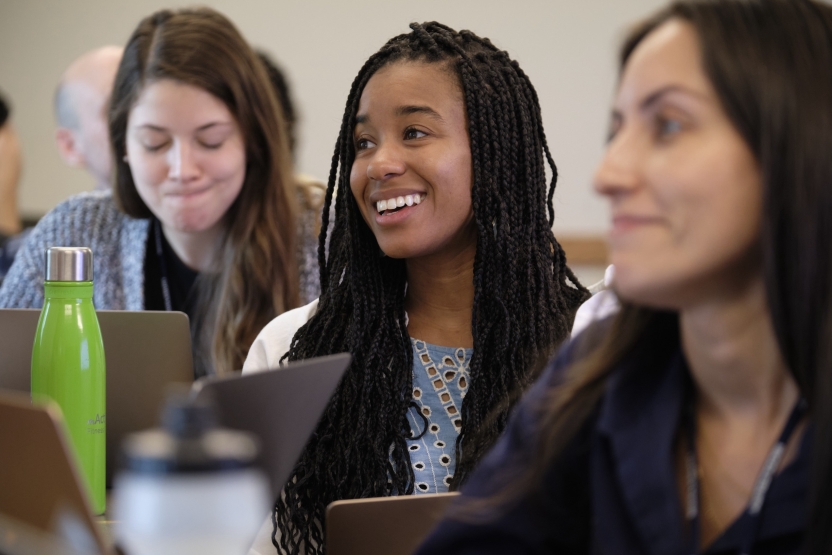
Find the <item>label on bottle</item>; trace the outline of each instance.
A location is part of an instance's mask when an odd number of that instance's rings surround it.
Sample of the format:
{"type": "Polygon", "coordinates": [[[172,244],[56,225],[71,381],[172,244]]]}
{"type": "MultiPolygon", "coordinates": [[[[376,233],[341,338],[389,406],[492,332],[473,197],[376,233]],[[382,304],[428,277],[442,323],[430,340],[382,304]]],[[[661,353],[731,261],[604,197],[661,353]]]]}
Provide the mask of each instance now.
{"type": "Polygon", "coordinates": [[[87,419],[87,434],[106,434],[106,414],[96,414],[94,418],[87,419]]]}

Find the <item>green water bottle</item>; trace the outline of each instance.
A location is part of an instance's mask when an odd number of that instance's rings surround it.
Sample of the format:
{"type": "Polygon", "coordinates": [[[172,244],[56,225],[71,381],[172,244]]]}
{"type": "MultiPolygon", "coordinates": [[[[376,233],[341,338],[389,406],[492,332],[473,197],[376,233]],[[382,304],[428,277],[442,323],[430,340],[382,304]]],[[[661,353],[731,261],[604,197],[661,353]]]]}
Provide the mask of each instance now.
{"type": "Polygon", "coordinates": [[[31,387],[33,402],[52,400],[61,407],[75,455],[89,492],[95,514],[102,514],[105,510],[105,463],[106,413],[105,357],[101,333],[93,301],[93,253],[88,247],[53,247],[47,249],[44,302],[35,337],[32,354],[31,387]]]}

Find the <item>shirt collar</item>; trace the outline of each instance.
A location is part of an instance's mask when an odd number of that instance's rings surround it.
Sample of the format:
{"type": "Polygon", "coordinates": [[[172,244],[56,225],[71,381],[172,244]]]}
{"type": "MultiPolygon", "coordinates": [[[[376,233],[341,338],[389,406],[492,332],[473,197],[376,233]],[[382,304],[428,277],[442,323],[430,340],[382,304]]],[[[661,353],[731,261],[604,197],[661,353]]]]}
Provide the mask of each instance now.
{"type": "MultiPolygon", "coordinates": [[[[622,496],[636,528],[650,554],[681,553],[687,548],[687,533],[678,492],[674,464],[674,448],[686,394],[692,384],[676,331],[675,340],[666,341],[668,335],[662,334],[662,346],[637,348],[616,370],[609,382],[606,394],[601,404],[598,423],[598,431],[608,442],[622,496]]],[[[805,432],[796,459],[776,477],[769,492],[758,541],[805,530],[811,442],[810,426],[805,432]]],[[[721,534],[709,548],[709,552],[739,547],[746,514],[742,515],[721,534]]]]}
{"type": "Polygon", "coordinates": [[[610,381],[599,415],[599,432],[608,438],[615,473],[621,487],[622,496],[634,523],[650,552],[656,554],[677,553],[684,548],[685,530],[674,470],[674,444],[682,407],[687,376],[683,359],[678,344],[668,349],[652,351],[645,349],[638,356],[632,357],[618,369],[610,381]]]}

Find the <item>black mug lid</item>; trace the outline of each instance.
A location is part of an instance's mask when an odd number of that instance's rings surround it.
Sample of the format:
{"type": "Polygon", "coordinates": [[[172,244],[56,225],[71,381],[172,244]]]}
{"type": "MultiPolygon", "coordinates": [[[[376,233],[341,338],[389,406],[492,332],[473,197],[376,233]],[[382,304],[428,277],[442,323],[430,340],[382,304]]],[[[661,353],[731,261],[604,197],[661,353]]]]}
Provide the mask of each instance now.
{"type": "Polygon", "coordinates": [[[217,420],[212,406],[204,402],[195,402],[182,396],[169,399],[163,412],[163,427],[133,434],[124,441],[124,467],[130,471],[142,474],[164,474],[175,473],[237,470],[252,467],[259,449],[256,440],[250,433],[217,427],[217,420]]]}

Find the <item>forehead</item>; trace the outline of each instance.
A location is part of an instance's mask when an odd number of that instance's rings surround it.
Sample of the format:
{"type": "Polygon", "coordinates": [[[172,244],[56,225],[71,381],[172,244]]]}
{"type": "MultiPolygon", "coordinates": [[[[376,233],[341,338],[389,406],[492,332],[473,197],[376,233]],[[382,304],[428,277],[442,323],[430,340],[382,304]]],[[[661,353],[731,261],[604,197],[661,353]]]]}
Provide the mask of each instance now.
{"type": "Polygon", "coordinates": [[[202,88],[170,79],[161,79],[147,84],[140,93],[130,112],[130,123],[137,125],[148,123],[164,124],[164,122],[179,123],[188,123],[198,120],[234,119],[226,106],[221,100],[202,88]]]}
{"type": "Polygon", "coordinates": [[[699,39],[692,25],[680,19],[671,19],[659,26],[645,37],[632,52],[623,70],[617,95],[617,103],[623,106],[640,102],[645,94],[649,94],[661,88],[674,85],[712,96],[712,88],[703,68],[699,39]]]}
{"type": "Polygon", "coordinates": [[[446,63],[402,62],[396,62],[380,69],[370,78],[362,93],[359,103],[358,115],[371,115],[376,112],[386,112],[402,106],[428,106],[441,113],[462,107],[462,92],[458,80],[446,63]]]}

